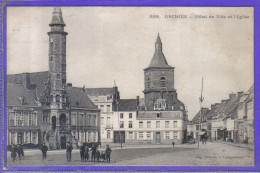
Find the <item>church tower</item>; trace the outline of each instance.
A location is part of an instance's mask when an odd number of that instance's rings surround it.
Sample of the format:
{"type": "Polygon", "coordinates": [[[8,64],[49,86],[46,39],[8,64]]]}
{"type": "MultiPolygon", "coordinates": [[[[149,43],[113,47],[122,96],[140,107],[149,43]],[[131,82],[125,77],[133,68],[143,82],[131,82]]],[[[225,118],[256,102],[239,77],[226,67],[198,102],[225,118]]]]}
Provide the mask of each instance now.
{"type": "Polygon", "coordinates": [[[161,39],[159,33],[158,35],[155,44],[155,51],[152,59],[149,66],[148,67],[144,69],[144,75],[145,87],[144,91],[145,99],[145,109],[149,111],[158,110],[176,110],[180,109],[180,105],[178,100],[176,91],[174,87],[174,67],[168,65],[167,61],[163,53],[162,48],[162,44],[161,39]]]}
{"type": "Polygon", "coordinates": [[[55,7],[53,11],[52,19],[50,24],[48,25],[52,28],[50,32],[48,32],[49,38],[49,67],[50,89],[51,87],[50,96],[50,108],[53,109],[60,109],[65,108],[66,104],[66,38],[67,32],[64,31],[65,24],[63,20],[62,13],[61,9],[59,7],[55,7]]]}

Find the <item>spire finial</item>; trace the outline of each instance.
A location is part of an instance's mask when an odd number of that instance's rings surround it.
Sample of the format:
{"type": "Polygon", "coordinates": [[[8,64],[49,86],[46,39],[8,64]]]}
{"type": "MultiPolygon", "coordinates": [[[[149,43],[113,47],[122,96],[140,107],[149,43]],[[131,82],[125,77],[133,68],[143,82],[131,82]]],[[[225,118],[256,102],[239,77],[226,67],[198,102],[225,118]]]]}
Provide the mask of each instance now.
{"type": "Polygon", "coordinates": [[[50,26],[55,25],[60,25],[65,26],[65,24],[63,20],[61,8],[59,7],[55,7],[53,10],[52,16],[52,20],[50,24],[49,24],[50,26]]]}
{"type": "Polygon", "coordinates": [[[158,31],[158,35],[157,38],[156,43],[161,43],[160,35],[158,31]]]}

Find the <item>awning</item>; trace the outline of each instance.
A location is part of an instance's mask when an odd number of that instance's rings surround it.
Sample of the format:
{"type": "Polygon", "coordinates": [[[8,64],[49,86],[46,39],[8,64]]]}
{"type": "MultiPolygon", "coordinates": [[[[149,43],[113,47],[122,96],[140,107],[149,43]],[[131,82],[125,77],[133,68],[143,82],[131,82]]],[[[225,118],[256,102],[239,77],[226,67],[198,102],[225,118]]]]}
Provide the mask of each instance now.
{"type": "Polygon", "coordinates": [[[203,135],[207,132],[206,131],[203,131],[199,132],[199,135],[203,135]]]}

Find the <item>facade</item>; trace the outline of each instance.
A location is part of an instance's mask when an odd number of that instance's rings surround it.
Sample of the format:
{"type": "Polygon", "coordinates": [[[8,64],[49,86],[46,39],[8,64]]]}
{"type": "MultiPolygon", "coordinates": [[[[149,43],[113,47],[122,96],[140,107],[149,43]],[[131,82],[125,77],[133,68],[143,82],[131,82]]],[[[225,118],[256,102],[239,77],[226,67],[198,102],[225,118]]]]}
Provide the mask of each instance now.
{"type": "Polygon", "coordinates": [[[113,128],[114,116],[114,112],[116,108],[116,101],[120,99],[120,95],[117,87],[112,87],[114,88],[85,88],[85,91],[94,104],[101,110],[100,117],[100,125],[101,141],[106,143],[113,142],[113,128]]]}
{"type": "Polygon", "coordinates": [[[51,30],[48,34],[49,36],[49,71],[43,72],[16,74],[7,76],[7,88],[8,132],[8,144],[27,143],[31,143],[38,144],[44,142],[52,149],[65,148],[66,146],[66,142],[69,141],[76,145],[80,142],[100,142],[100,111],[94,103],[89,98],[83,88],[72,87],[72,85],[66,83],[66,38],[67,34],[64,30],[65,24],[62,17],[61,8],[54,8],[52,19],[50,24],[51,30]]]}

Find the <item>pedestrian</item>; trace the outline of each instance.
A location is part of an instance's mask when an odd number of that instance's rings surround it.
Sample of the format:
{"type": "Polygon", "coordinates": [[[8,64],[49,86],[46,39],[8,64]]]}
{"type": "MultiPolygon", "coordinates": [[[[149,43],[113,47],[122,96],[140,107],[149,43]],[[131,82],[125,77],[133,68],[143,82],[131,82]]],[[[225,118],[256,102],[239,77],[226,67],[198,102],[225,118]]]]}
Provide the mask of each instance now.
{"type": "Polygon", "coordinates": [[[20,147],[21,151],[21,155],[24,156],[23,144],[22,143],[20,147]]]}
{"type": "Polygon", "coordinates": [[[110,155],[112,151],[110,147],[109,149],[109,145],[107,145],[106,152],[106,158],[108,163],[110,163],[110,155]]]}
{"type": "Polygon", "coordinates": [[[98,149],[97,148],[96,153],[97,162],[99,162],[100,158],[100,153],[98,149]]]}
{"type": "Polygon", "coordinates": [[[95,163],[95,159],[97,147],[93,144],[92,143],[92,147],[90,151],[92,151],[91,156],[91,161],[93,161],[93,159],[95,163]]]}
{"type": "Polygon", "coordinates": [[[85,161],[84,160],[84,157],[85,149],[84,145],[82,144],[80,148],[80,152],[81,162],[85,161]]]}
{"type": "Polygon", "coordinates": [[[175,142],[172,142],[173,147],[174,149],[175,142]]]}
{"type": "Polygon", "coordinates": [[[47,158],[47,154],[48,148],[45,144],[44,142],[41,147],[42,155],[43,159],[46,159],[47,158]]]}
{"type": "Polygon", "coordinates": [[[106,153],[102,152],[100,157],[102,160],[104,162],[106,158],[105,155],[105,154],[106,153]]]}
{"type": "Polygon", "coordinates": [[[16,159],[16,151],[17,153],[16,149],[17,150],[15,145],[13,144],[11,148],[11,157],[14,162],[16,159]]]}
{"type": "Polygon", "coordinates": [[[17,151],[16,149],[19,159],[20,160],[21,160],[22,152],[22,148],[20,144],[17,145],[17,151]]]}
{"type": "Polygon", "coordinates": [[[89,150],[87,146],[85,147],[84,156],[84,161],[88,161],[89,157],[89,150]]]}
{"type": "Polygon", "coordinates": [[[69,143],[71,142],[67,142],[66,149],[66,155],[67,161],[71,161],[71,157],[72,149],[73,149],[71,144],[69,143]]]}

